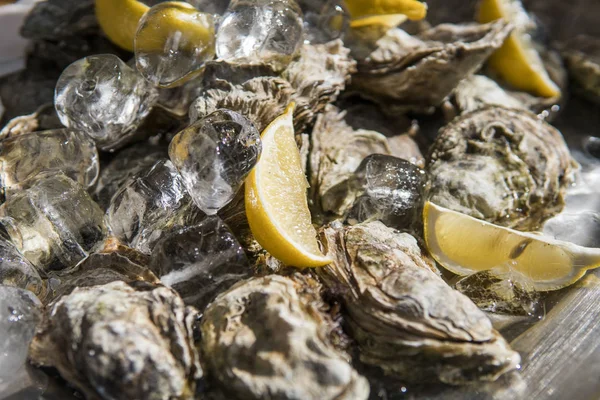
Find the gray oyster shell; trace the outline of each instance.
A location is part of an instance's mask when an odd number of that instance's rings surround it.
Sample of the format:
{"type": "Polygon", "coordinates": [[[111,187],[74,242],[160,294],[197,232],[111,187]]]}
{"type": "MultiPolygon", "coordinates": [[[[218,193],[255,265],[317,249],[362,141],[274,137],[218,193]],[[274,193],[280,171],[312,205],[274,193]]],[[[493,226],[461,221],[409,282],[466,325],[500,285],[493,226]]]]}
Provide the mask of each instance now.
{"type": "Polygon", "coordinates": [[[302,50],[300,58],[290,64],[280,77],[276,76],[266,67],[241,67],[237,70],[232,71],[230,66],[224,66],[217,63],[212,65],[210,73],[205,76],[204,84],[205,88],[198,99],[190,106],[190,118],[192,123],[222,107],[241,113],[252,121],[261,132],[273,119],[282,114],[291,101],[296,101],[295,122],[297,132],[302,132],[313,120],[316,114],[322,111],[327,103],[334,102],[355,69],[355,63],[349,55],[350,51],[344,47],[340,39],[325,44],[315,45],[305,44],[302,50]]]}
{"type": "Polygon", "coordinates": [[[353,90],[380,103],[388,108],[430,112],[432,108],[441,104],[445,97],[451,93],[461,80],[477,71],[494,51],[500,47],[512,30],[512,26],[503,21],[498,21],[484,25],[458,25],[442,24],[413,37],[399,28],[389,30],[386,35],[377,41],[377,48],[367,57],[358,61],[358,72],[352,79],[353,90]]]}
{"type": "Polygon", "coordinates": [[[582,95],[597,104],[600,104],[600,39],[584,35],[579,35],[562,46],[564,49],[562,53],[570,76],[575,84],[575,90],[582,95]]]}
{"type": "Polygon", "coordinates": [[[276,275],[242,281],[222,294],[206,309],[202,323],[202,347],[206,370],[221,386],[235,398],[244,399],[340,399],[354,400],[367,399],[369,392],[369,387],[366,379],[358,375],[342,354],[335,350],[328,338],[331,323],[320,311],[319,286],[312,287],[300,278],[290,278],[276,275]]]}
{"type": "Polygon", "coordinates": [[[442,206],[500,225],[523,230],[535,230],[545,220],[561,211],[564,206],[565,191],[572,182],[577,165],[572,158],[560,132],[534,115],[526,111],[499,107],[489,107],[463,115],[441,129],[427,159],[427,168],[431,178],[429,200],[442,206]]]}
{"type": "Polygon", "coordinates": [[[341,295],[346,311],[345,319],[351,334],[359,346],[361,362],[379,367],[389,374],[408,382],[424,382],[439,381],[449,384],[460,384],[480,380],[494,380],[502,374],[517,367],[520,357],[494,329],[488,318],[465,296],[449,287],[433,270],[433,262],[422,253],[415,238],[405,233],[399,233],[377,221],[346,228],[338,223],[322,228],[320,235],[326,254],[334,260],[329,266],[315,270],[329,289],[341,295]]]}
{"type": "Polygon", "coordinates": [[[310,138],[311,146],[309,161],[309,169],[310,197],[313,201],[315,209],[339,216],[344,215],[354,202],[354,196],[348,196],[348,182],[364,158],[372,154],[387,154],[391,153],[386,137],[380,133],[368,130],[355,130],[344,121],[345,113],[341,112],[335,106],[328,106],[324,113],[318,116],[310,138]]]}
{"type": "Polygon", "coordinates": [[[43,320],[30,347],[30,360],[37,366],[51,366],[57,368],[62,377],[82,391],[88,400],[99,399],[129,400],[134,399],[162,400],[193,399],[197,380],[203,376],[193,338],[193,325],[198,316],[193,308],[186,307],[174,291],[169,288],[138,285],[138,290],[122,282],[114,282],[101,286],[75,289],[71,294],[64,296],[48,307],[43,320]]]}

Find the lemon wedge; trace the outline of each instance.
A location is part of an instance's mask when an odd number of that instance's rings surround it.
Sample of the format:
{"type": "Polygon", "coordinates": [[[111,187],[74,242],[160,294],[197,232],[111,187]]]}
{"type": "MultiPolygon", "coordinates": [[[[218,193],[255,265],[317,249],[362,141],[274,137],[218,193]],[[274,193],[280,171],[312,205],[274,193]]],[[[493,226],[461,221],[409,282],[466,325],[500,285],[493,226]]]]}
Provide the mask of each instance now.
{"type": "Polygon", "coordinates": [[[449,209],[427,202],[424,208],[424,234],[427,248],[438,263],[455,274],[465,275],[498,268],[518,272],[532,282],[533,288],[539,291],[546,291],[559,289],[574,283],[584,275],[586,271],[600,266],[600,249],[583,247],[570,243],[556,240],[531,233],[526,233],[495,225],[449,209]]]}
{"type": "Polygon", "coordinates": [[[410,20],[420,20],[426,17],[427,11],[427,6],[425,3],[415,0],[345,0],[345,4],[351,17],[354,19],[365,17],[381,15],[400,14],[406,15],[410,20]]]}
{"type": "Polygon", "coordinates": [[[293,118],[294,104],[292,103],[283,114],[268,125],[261,135],[263,148],[261,158],[246,180],[245,189],[245,204],[247,216],[252,233],[258,242],[272,255],[288,265],[299,267],[316,267],[325,265],[331,262],[320,251],[316,237],[316,231],[312,224],[306,194],[308,183],[301,165],[301,157],[294,138],[293,118]]]}
{"type": "Polygon", "coordinates": [[[525,30],[529,17],[519,0],[482,0],[479,7],[477,19],[480,23],[488,23],[502,18],[515,24],[517,28],[504,43],[502,47],[493,54],[488,61],[489,66],[504,80],[517,89],[529,92],[540,97],[558,97],[561,93],[559,88],[550,78],[538,53],[535,48],[529,35],[525,30]]]}
{"type": "Polygon", "coordinates": [[[133,52],[134,48],[134,39],[139,21],[145,13],[149,10],[148,6],[136,0],[95,0],[95,11],[98,22],[102,30],[111,41],[123,49],[133,52]]]}
{"type": "Polygon", "coordinates": [[[367,26],[379,26],[390,29],[396,27],[401,24],[405,22],[408,18],[405,14],[391,14],[389,15],[379,15],[361,18],[353,20],[349,23],[352,28],[361,28],[367,26]]]}

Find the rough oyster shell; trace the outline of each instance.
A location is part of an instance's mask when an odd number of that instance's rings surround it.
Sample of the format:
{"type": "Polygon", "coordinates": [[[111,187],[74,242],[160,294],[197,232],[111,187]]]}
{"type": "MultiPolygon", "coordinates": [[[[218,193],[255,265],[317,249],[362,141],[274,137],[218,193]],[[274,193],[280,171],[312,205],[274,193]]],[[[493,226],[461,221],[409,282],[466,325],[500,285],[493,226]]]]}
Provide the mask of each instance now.
{"type": "Polygon", "coordinates": [[[391,154],[386,137],[376,131],[362,130],[355,130],[344,121],[345,113],[340,112],[335,106],[328,106],[324,113],[318,116],[310,138],[311,146],[309,161],[309,169],[310,197],[314,202],[314,206],[319,210],[339,216],[343,215],[352,205],[354,198],[347,196],[348,180],[354,173],[364,158],[372,154],[391,154]]]}
{"type": "Polygon", "coordinates": [[[499,225],[525,230],[534,230],[545,220],[561,211],[564,205],[565,190],[573,181],[573,175],[577,165],[572,159],[560,132],[534,115],[526,111],[496,107],[489,107],[465,114],[441,129],[427,159],[427,168],[431,178],[430,200],[435,203],[499,225]]]}
{"type": "Polygon", "coordinates": [[[397,107],[419,111],[431,111],[432,107],[440,105],[445,97],[449,95],[461,80],[477,71],[491,54],[502,45],[512,29],[512,25],[500,20],[486,25],[456,25],[444,24],[423,32],[417,36],[412,36],[400,29],[391,29],[377,43],[377,47],[368,57],[358,62],[358,72],[352,79],[353,88],[361,94],[389,107],[390,103],[397,107]]]}
{"type": "Polygon", "coordinates": [[[104,285],[77,289],[50,305],[30,347],[30,359],[35,365],[55,367],[65,379],[85,393],[87,399],[161,399],[193,399],[197,379],[202,377],[199,356],[194,344],[192,327],[198,315],[193,308],[185,307],[181,299],[171,289],[143,284],[137,290],[121,281],[104,285]]]}
{"type": "Polygon", "coordinates": [[[519,354],[511,350],[507,342],[493,329],[490,320],[467,297],[449,287],[434,271],[433,262],[423,255],[415,238],[405,233],[399,233],[379,222],[373,222],[346,228],[337,222],[320,230],[320,235],[326,254],[335,261],[328,266],[315,270],[329,289],[341,294],[347,314],[346,318],[351,334],[359,345],[361,362],[382,368],[387,373],[408,381],[439,381],[450,384],[460,384],[477,380],[491,380],[516,367],[520,360],[519,354]]]}
{"type": "Polygon", "coordinates": [[[193,122],[221,108],[225,108],[239,112],[249,118],[261,132],[274,118],[280,115],[291,101],[295,101],[297,106],[294,119],[297,131],[301,132],[312,123],[315,115],[323,110],[326,104],[333,102],[344,88],[355,68],[355,62],[350,58],[348,50],[339,39],[322,45],[304,45],[299,59],[291,63],[279,78],[265,66],[241,67],[237,68],[219,63],[213,63],[204,80],[205,89],[197,100],[190,106],[190,118],[193,122]]]}
{"type": "Polygon", "coordinates": [[[575,89],[585,97],[599,105],[600,103],[600,39],[584,35],[579,35],[565,44],[563,54],[567,68],[572,79],[575,83],[575,89]]]}
{"type": "Polygon", "coordinates": [[[206,309],[202,323],[202,345],[207,371],[231,394],[237,398],[250,399],[366,399],[370,390],[366,379],[358,375],[342,354],[336,351],[328,339],[328,329],[332,325],[320,311],[319,286],[313,281],[314,287],[307,285],[306,278],[290,278],[274,275],[243,281],[222,294],[206,309]]]}

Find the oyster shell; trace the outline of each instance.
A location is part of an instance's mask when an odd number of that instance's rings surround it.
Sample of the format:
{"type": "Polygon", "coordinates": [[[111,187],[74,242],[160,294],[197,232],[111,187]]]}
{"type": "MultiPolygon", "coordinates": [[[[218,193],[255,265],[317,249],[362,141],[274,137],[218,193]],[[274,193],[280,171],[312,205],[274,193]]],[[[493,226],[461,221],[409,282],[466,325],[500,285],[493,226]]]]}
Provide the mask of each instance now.
{"type": "Polygon", "coordinates": [[[459,384],[479,380],[494,380],[502,374],[517,367],[520,357],[494,329],[488,318],[466,297],[448,286],[435,272],[433,262],[421,252],[415,238],[405,233],[399,233],[379,222],[373,222],[350,227],[335,223],[321,229],[320,235],[326,254],[334,260],[329,266],[314,270],[329,289],[341,295],[346,311],[346,319],[351,335],[358,343],[361,362],[382,368],[386,373],[407,381],[418,382],[440,381],[449,384],[459,384]]]}
{"type": "Polygon", "coordinates": [[[207,372],[228,392],[236,398],[251,399],[367,399],[369,392],[368,382],[355,371],[342,354],[335,350],[328,338],[328,329],[332,324],[320,311],[319,285],[313,280],[296,276],[291,278],[274,275],[242,281],[222,294],[206,309],[202,323],[202,346],[207,372]]]}
{"type": "Polygon", "coordinates": [[[49,306],[32,342],[29,355],[32,362],[39,366],[51,366],[57,368],[62,377],[82,391],[88,399],[154,399],[158,400],[193,399],[197,380],[203,376],[198,353],[194,345],[193,325],[199,314],[192,308],[186,306],[173,290],[163,287],[156,287],[146,284],[137,284],[137,289],[122,282],[115,282],[104,285],[76,289],[49,306]]]}
{"type": "Polygon", "coordinates": [[[572,158],[560,132],[527,111],[497,107],[488,107],[464,115],[441,129],[427,159],[427,169],[431,177],[430,200],[435,203],[499,225],[525,230],[535,230],[543,221],[563,210],[565,190],[573,181],[577,165],[572,158]]]}
{"type": "Polygon", "coordinates": [[[345,113],[341,112],[335,106],[328,106],[324,113],[318,116],[310,138],[311,142],[311,148],[309,160],[309,169],[310,197],[314,202],[314,206],[319,210],[339,216],[344,215],[351,206],[354,200],[353,196],[347,197],[348,182],[364,158],[372,154],[391,154],[386,137],[376,131],[362,130],[355,130],[344,121],[345,113]]]}
{"type": "Polygon", "coordinates": [[[291,63],[279,78],[265,66],[243,66],[235,67],[216,62],[210,66],[204,80],[205,89],[197,100],[190,106],[190,118],[193,122],[221,108],[226,108],[243,114],[253,122],[260,132],[274,119],[282,113],[291,101],[295,101],[297,106],[294,119],[297,132],[301,132],[312,123],[315,115],[323,110],[326,104],[333,102],[344,88],[355,66],[355,62],[350,58],[348,50],[339,39],[325,44],[317,45],[305,44],[299,59],[291,63]]]}
{"type": "Polygon", "coordinates": [[[512,30],[512,25],[500,20],[486,25],[457,25],[443,24],[413,36],[398,28],[389,30],[386,35],[377,41],[377,48],[365,58],[358,61],[358,72],[353,78],[352,84],[354,89],[364,96],[379,102],[382,106],[403,109],[430,112],[433,107],[440,105],[445,97],[449,95],[461,80],[477,71],[491,54],[500,47],[512,30]]]}
{"type": "Polygon", "coordinates": [[[575,84],[575,89],[586,98],[600,105],[600,39],[584,35],[580,35],[566,43],[563,47],[563,55],[570,75],[575,84]]]}

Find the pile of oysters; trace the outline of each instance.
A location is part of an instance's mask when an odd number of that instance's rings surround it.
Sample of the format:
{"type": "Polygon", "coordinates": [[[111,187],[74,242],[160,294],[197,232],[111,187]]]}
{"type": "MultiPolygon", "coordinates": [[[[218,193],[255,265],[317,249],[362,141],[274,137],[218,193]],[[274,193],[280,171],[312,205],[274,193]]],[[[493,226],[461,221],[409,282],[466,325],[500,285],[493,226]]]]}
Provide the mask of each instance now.
{"type": "MultiPolygon", "coordinates": [[[[96,54],[114,54],[126,62],[133,56],[112,44],[97,26],[93,0],[48,0],[37,5],[25,21],[21,33],[31,40],[26,69],[0,79],[0,181],[3,203],[0,207],[0,289],[17,286],[36,295],[38,317],[26,362],[50,375],[65,391],[91,400],[260,399],[373,399],[421,384],[461,385],[492,381],[518,370],[522,358],[493,326],[484,300],[454,284],[457,278],[437,265],[424,247],[422,209],[426,200],[495,224],[524,231],[535,231],[564,208],[567,189],[575,182],[578,168],[561,133],[550,124],[567,102],[567,93],[600,105],[600,41],[587,35],[554,44],[542,36],[537,43],[548,73],[563,94],[556,98],[541,98],[508,86],[486,67],[486,61],[508,38],[515,26],[503,19],[486,24],[473,23],[476,1],[430,1],[428,19],[385,28],[372,26],[349,28],[342,37],[318,44],[306,42],[286,69],[276,72],[268,65],[231,64],[218,60],[208,62],[202,76],[179,87],[159,90],[157,104],[127,141],[104,147],[62,126],[52,105],[55,85],[62,71],[77,59],[96,54]],[[321,249],[333,262],[319,269],[297,269],[274,258],[254,239],[245,216],[243,190],[213,217],[196,208],[166,152],[173,136],[191,123],[224,108],[245,116],[260,132],[293,101],[297,104],[294,116],[295,133],[309,187],[307,194],[321,249]],[[35,137],[58,137],[56,146],[41,146],[35,137]],[[389,193],[399,190],[407,196],[393,199],[389,193]],[[380,179],[393,169],[394,180],[380,179]],[[78,151],[67,148],[76,141],[78,151]]],[[[508,304],[504,312],[531,314],[520,304],[508,304]]],[[[538,294],[516,293],[519,302],[538,294]]],[[[542,32],[543,22],[530,21],[542,32]]]]}

